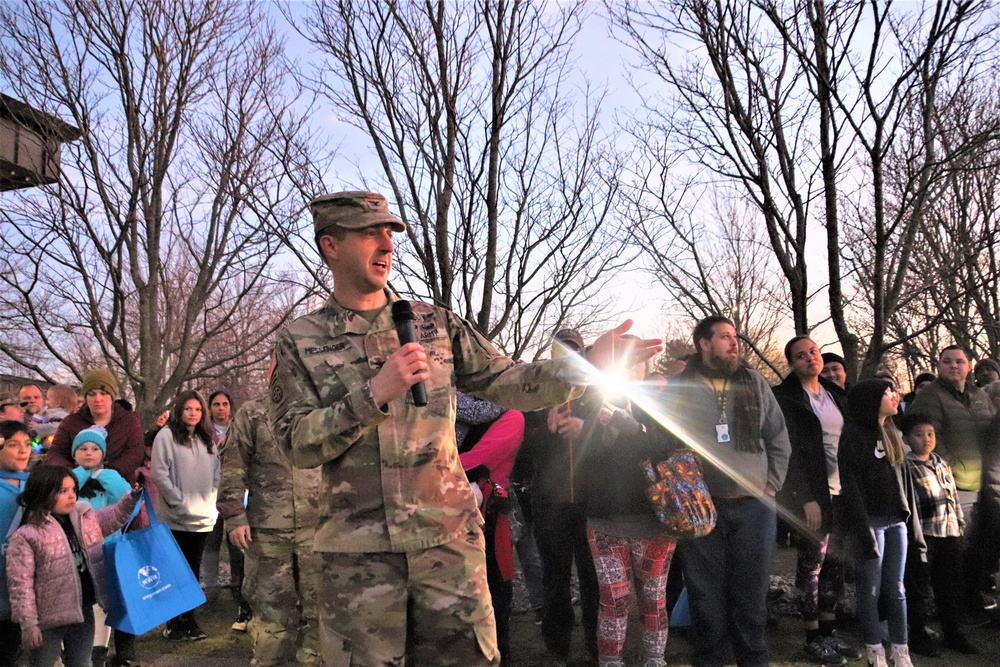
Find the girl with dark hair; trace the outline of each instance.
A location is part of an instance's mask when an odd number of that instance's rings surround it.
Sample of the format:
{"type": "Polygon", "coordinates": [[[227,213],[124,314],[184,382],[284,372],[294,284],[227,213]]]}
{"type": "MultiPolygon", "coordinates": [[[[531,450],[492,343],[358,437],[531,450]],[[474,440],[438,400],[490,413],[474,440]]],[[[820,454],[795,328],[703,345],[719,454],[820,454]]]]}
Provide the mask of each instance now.
{"type": "Polygon", "coordinates": [[[898,412],[899,394],[888,379],[868,379],[858,383],[849,393],[847,419],[840,440],[838,459],[842,490],[842,526],[851,544],[856,564],[857,615],[866,647],[868,664],[875,667],[888,667],[883,642],[884,634],[879,615],[880,604],[885,611],[894,667],[913,667],[909,656],[905,589],[903,582],[908,542],[923,548],[924,542],[911,478],[904,465],[904,449],[901,436],[890,418],[898,412]]]}
{"type": "Polygon", "coordinates": [[[139,489],[127,494],[115,505],[96,510],[86,503],[77,503],[78,482],[69,467],[40,465],[30,475],[18,500],[24,509],[21,526],[11,536],[7,551],[9,591],[13,620],[20,625],[23,645],[30,650],[31,667],[49,667],[61,656],[65,667],[86,667],[90,665],[94,634],[93,604],[106,605],[106,585],[103,558],[103,539],[122,527],[128,519],[137,501],[139,489]]]}
{"type": "MultiPolygon", "coordinates": [[[[174,403],[166,426],[157,434],[152,447],[151,477],[159,492],[156,503],[156,510],[160,519],[168,525],[193,572],[198,576],[205,542],[217,519],[216,499],[220,478],[220,464],[216,449],[213,445],[207,405],[201,394],[195,391],[187,391],[180,394],[174,403]]],[[[191,611],[168,621],[164,636],[172,640],[200,640],[207,636],[197,623],[191,611]]]]}

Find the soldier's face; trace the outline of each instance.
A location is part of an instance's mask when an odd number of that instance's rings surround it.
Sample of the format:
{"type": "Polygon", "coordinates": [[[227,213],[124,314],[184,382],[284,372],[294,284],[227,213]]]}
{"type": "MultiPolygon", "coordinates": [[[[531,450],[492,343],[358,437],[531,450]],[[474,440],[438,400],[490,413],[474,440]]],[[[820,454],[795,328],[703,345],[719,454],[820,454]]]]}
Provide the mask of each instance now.
{"type": "Polygon", "coordinates": [[[387,283],[391,270],[394,247],[392,240],[392,230],[389,225],[378,225],[364,229],[348,231],[344,239],[339,241],[333,240],[328,256],[336,283],[347,283],[354,289],[363,294],[383,291],[387,283]]]}

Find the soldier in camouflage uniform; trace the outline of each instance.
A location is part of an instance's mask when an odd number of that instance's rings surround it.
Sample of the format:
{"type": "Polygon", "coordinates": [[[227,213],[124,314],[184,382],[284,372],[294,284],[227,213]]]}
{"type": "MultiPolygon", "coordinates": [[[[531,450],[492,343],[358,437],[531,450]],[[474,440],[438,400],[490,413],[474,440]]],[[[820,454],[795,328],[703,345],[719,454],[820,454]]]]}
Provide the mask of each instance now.
{"type": "Polygon", "coordinates": [[[254,656],[252,664],[264,667],[283,665],[319,663],[318,615],[316,602],[320,556],[313,551],[313,540],[318,514],[320,469],[293,469],[274,439],[268,421],[265,396],[242,405],[231,423],[222,457],[222,474],[217,503],[231,541],[245,552],[247,565],[243,591],[255,612],[249,624],[254,656]],[[248,491],[247,505],[244,509],[244,491],[248,491]]]}
{"type": "MultiPolygon", "coordinates": [[[[384,196],[356,191],[318,197],[310,204],[319,251],[333,274],[334,292],[322,308],[293,322],[276,340],[276,367],[270,381],[271,423],[277,440],[297,467],[322,466],[321,515],[314,544],[323,559],[319,597],[322,662],[332,667],[402,665],[497,665],[499,661],[492,607],[487,585],[482,519],[460,463],[455,442],[456,389],[520,410],[540,409],[581,395],[587,374],[569,358],[521,365],[502,355],[468,323],[445,309],[414,302],[416,342],[401,346],[387,306],[397,298],[386,289],[393,253],[392,232],[405,232],[406,224],[390,213],[384,196]],[[419,381],[427,387],[428,406],[415,407],[408,390],[419,381]]],[[[613,364],[612,349],[630,322],[595,341],[593,356],[613,364]]],[[[644,341],[633,354],[643,359],[656,352],[656,341],[644,341]]]]}

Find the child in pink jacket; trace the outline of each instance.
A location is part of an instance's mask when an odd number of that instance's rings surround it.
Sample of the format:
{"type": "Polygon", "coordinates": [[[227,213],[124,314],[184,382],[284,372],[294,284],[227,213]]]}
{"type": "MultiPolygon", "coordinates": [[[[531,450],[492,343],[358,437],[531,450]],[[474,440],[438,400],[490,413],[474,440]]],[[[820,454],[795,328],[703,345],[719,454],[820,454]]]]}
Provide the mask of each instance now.
{"type": "Polygon", "coordinates": [[[128,519],[137,501],[137,491],[127,494],[115,505],[96,510],[86,503],[77,503],[78,481],[68,467],[41,465],[29,476],[19,500],[24,509],[21,527],[11,536],[7,551],[7,579],[13,620],[21,626],[23,647],[30,649],[31,667],[51,667],[62,654],[65,667],[84,667],[90,664],[94,633],[93,604],[105,605],[106,591],[103,557],[104,538],[122,527],[128,519]]]}

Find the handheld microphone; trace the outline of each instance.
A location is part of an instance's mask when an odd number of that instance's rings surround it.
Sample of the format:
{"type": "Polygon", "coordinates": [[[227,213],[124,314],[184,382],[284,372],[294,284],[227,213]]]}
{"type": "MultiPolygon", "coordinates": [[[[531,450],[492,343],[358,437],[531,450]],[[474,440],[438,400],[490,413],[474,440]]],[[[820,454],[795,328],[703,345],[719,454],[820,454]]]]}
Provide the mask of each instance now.
{"type": "MultiPolygon", "coordinates": [[[[413,323],[416,317],[409,302],[404,300],[399,300],[392,303],[392,316],[401,346],[411,342],[416,342],[416,338],[413,323]]],[[[411,386],[411,394],[414,404],[419,407],[426,406],[428,402],[424,382],[419,382],[411,386]]]]}

